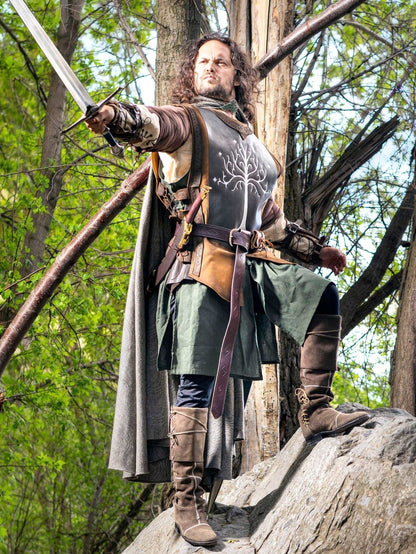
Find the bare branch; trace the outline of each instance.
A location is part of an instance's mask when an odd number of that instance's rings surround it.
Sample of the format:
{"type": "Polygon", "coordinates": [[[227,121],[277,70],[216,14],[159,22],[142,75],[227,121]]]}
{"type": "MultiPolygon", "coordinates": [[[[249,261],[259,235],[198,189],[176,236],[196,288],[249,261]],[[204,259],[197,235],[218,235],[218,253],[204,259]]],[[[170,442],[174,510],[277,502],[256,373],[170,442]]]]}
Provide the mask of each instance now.
{"type": "Polygon", "coordinates": [[[0,289],[0,294],[16,286],[20,283],[29,279],[35,274],[39,272],[44,270],[46,266],[42,266],[31,273],[12,283],[6,286],[1,290],[0,289]]]}
{"type": "Polygon", "coordinates": [[[342,0],[330,6],[318,15],[308,20],[297,28],[281,41],[275,49],[264,56],[259,62],[256,67],[260,74],[260,78],[264,79],[271,70],[281,61],[290,54],[298,47],[316,34],[324,30],[330,25],[366,1],[364,0],[342,0]]]}
{"type": "Polygon", "coordinates": [[[304,194],[304,201],[312,207],[313,221],[307,222],[315,231],[319,232],[322,223],[326,217],[329,209],[330,204],[334,196],[347,182],[352,173],[370,159],[395,132],[399,123],[399,119],[395,117],[386,123],[383,123],[365,138],[361,140],[361,134],[354,140],[350,144],[343,154],[339,157],[335,164],[320,178],[316,184],[308,188],[304,194]]]}
{"type": "Polygon", "coordinates": [[[298,88],[292,93],[291,103],[294,104],[298,99],[302,93],[308,82],[314,68],[322,47],[324,41],[325,33],[321,33],[317,44],[314,49],[314,53],[312,59],[298,88]]]}
{"type": "MultiPolygon", "coordinates": [[[[341,338],[343,338],[389,296],[400,288],[403,274],[403,269],[390,278],[386,283],[370,296],[370,298],[362,304],[358,309],[354,311],[353,315],[348,321],[344,314],[343,320],[343,324],[341,338]]],[[[349,314],[350,308],[349,306],[345,309],[349,314]]],[[[343,309],[346,304],[342,304],[343,309]]]]}
{"type": "Polygon", "coordinates": [[[399,208],[392,219],[388,228],[373,256],[371,262],[356,282],[349,289],[343,297],[341,301],[341,312],[345,329],[350,329],[351,325],[351,321],[355,314],[361,307],[364,302],[379,284],[389,266],[392,262],[401,243],[402,238],[412,218],[416,191],[414,182],[408,188],[406,193],[399,208]]]}
{"type": "Polygon", "coordinates": [[[126,35],[137,51],[140,57],[147,68],[154,81],[156,77],[154,70],[147,57],[141,45],[135,36],[122,11],[120,5],[119,0],[113,0],[114,4],[116,8],[120,24],[122,28],[126,35]]]}

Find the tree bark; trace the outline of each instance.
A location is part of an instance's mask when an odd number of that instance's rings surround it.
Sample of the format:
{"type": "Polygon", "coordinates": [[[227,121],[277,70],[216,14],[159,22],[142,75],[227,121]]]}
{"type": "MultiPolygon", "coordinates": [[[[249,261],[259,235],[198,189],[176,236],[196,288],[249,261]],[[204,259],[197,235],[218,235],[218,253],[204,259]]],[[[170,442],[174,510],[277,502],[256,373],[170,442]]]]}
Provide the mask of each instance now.
{"type": "MultiPolygon", "coordinates": [[[[42,146],[41,167],[44,168],[37,196],[41,198],[45,210],[32,214],[33,230],[27,233],[24,240],[24,244],[21,268],[22,275],[27,275],[36,270],[43,258],[46,240],[54,212],[62,185],[62,174],[59,169],[61,162],[62,138],[62,131],[64,127],[66,99],[67,92],[61,80],[56,73],[52,70],[46,109],[44,133],[42,146]],[[42,184],[46,179],[47,187],[42,184]]],[[[78,35],[81,19],[81,15],[85,0],[70,0],[61,3],[61,19],[58,31],[57,47],[67,62],[70,64],[78,41],[78,35]]]]}
{"type": "Polygon", "coordinates": [[[183,0],[173,2],[169,0],[158,0],[157,7],[157,39],[156,62],[156,104],[160,106],[168,103],[172,81],[178,66],[183,57],[184,51],[188,42],[199,38],[201,33],[201,22],[202,0],[183,0]]]}
{"type": "MultiPolygon", "coordinates": [[[[294,0],[272,0],[266,3],[259,0],[230,0],[229,5],[230,21],[233,39],[251,55],[254,64],[264,57],[273,45],[278,43],[293,30],[294,16],[294,0]]],[[[274,363],[262,366],[263,380],[253,383],[246,409],[246,439],[243,450],[241,471],[248,471],[258,462],[276,454],[279,449],[279,396],[279,369],[274,363]]],[[[260,93],[256,103],[256,121],[255,128],[256,134],[282,165],[282,172],[274,192],[274,198],[281,206],[283,202],[285,177],[285,166],[290,100],[291,80],[291,56],[282,61],[274,72],[266,77],[259,85],[260,93]]]]}
{"type": "Polygon", "coordinates": [[[408,255],[402,283],[399,308],[397,316],[397,337],[392,359],[390,379],[391,387],[391,407],[403,408],[413,415],[416,415],[416,293],[416,228],[415,224],[416,212],[415,194],[416,190],[416,170],[415,179],[411,191],[413,198],[413,225],[412,240],[408,255]]]}

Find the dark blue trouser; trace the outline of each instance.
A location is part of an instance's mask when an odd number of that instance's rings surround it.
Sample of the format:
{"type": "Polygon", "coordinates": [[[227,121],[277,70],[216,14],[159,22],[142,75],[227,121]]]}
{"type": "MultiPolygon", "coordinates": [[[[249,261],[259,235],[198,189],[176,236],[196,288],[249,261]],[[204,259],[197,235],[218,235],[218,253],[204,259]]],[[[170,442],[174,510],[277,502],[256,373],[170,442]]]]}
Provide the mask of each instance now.
{"type": "MultiPolygon", "coordinates": [[[[180,381],[177,395],[176,406],[203,408],[209,406],[214,383],[214,377],[186,374],[180,376],[180,381]]],[[[325,290],[318,305],[315,314],[339,315],[339,297],[337,287],[331,282],[325,290]]],[[[248,396],[249,387],[244,387],[245,391],[245,396],[248,396]]]]}

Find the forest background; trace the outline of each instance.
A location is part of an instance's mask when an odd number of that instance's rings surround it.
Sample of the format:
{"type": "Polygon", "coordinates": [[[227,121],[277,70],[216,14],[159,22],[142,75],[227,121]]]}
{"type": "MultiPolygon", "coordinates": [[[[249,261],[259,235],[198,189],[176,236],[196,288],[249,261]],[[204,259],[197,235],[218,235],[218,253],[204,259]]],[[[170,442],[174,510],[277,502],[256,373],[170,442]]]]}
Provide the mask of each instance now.
{"type": "MultiPolygon", "coordinates": [[[[348,254],[348,268],[336,281],[342,295],[343,340],[340,370],[335,381],[336,402],[355,401],[371,407],[396,405],[415,413],[415,345],[413,313],[416,270],[413,265],[414,232],[415,56],[416,1],[376,1],[365,3],[296,50],[286,71],[289,93],[286,114],[286,177],[282,187],[286,214],[319,233],[325,233],[348,254]]],[[[163,506],[161,488],[127,483],[107,468],[125,298],[143,194],[139,194],[104,231],[73,268],[50,299],[14,355],[2,377],[0,460],[0,553],[120,552],[163,506]]],[[[0,112],[3,122],[0,132],[0,324],[4,330],[55,257],[141,161],[129,150],[124,160],[113,158],[101,138],[92,136],[82,124],[63,136],[62,129],[81,115],[8,2],[1,0],[0,112]]],[[[170,3],[132,0],[89,1],[75,0],[29,1],[28,5],[72,65],[94,99],[99,101],[119,86],[125,87],[117,98],[139,103],[152,101],[155,79],[158,102],[165,97],[170,64],[162,55],[174,58],[174,50],[155,46],[167,29],[182,29],[179,14],[167,11],[170,3]]],[[[235,35],[245,21],[245,42],[256,63],[254,6],[260,3],[233,0],[227,3],[196,1],[175,3],[188,10],[187,33],[222,29],[235,35]]],[[[270,10],[271,4],[291,15],[285,25],[288,32],[330,5],[320,1],[282,2],[259,2],[270,10]]],[[[296,426],[292,381],[286,383],[285,368],[280,370],[281,385],[282,446],[296,426]]],[[[296,358],[292,345],[281,339],[282,360],[296,358]]],[[[278,68],[265,86],[278,88],[283,70],[278,68]]]]}

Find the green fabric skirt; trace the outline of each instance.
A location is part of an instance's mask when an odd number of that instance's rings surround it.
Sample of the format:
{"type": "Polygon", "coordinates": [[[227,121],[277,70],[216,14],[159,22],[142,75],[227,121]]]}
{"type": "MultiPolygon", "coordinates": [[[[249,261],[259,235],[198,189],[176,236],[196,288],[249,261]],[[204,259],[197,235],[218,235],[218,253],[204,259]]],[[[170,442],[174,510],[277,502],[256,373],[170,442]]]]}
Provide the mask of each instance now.
{"type": "MultiPolygon", "coordinates": [[[[247,259],[244,292],[244,304],[241,309],[240,324],[235,344],[231,370],[231,377],[255,380],[262,378],[261,363],[277,363],[277,349],[274,330],[274,324],[293,337],[299,344],[303,344],[307,328],[320,300],[323,292],[330,282],[302,266],[271,263],[256,259],[247,259]]],[[[169,370],[175,374],[195,374],[215,377],[222,341],[228,321],[230,305],[211,289],[200,283],[188,280],[184,281],[172,292],[165,284],[166,279],[160,285],[156,318],[158,341],[158,370],[169,370]]]]}

